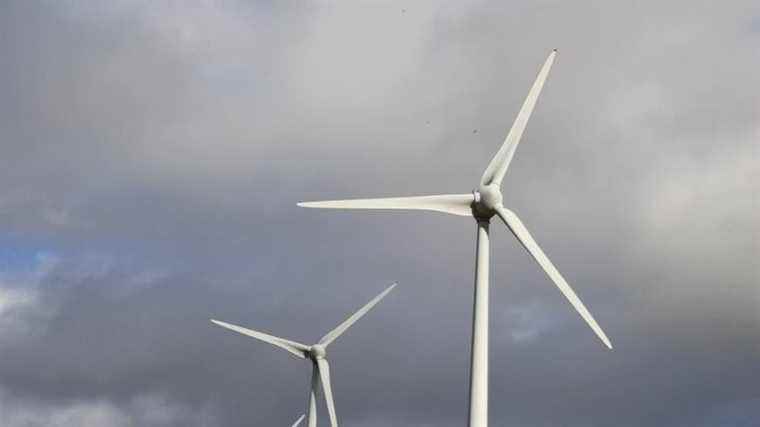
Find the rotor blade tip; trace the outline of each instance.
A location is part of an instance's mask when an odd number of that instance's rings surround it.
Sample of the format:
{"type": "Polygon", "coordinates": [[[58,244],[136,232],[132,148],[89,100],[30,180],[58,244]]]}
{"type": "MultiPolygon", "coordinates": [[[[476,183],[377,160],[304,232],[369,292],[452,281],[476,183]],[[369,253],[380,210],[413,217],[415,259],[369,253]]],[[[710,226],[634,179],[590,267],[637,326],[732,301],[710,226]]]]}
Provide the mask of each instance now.
{"type": "Polygon", "coordinates": [[[606,335],[604,336],[600,336],[600,337],[602,341],[609,350],[612,350],[613,348],[613,347],[609,339],[606,335]]]}
{"type": "Polygon", "coordinates": [[[228,327],[225,325],[227,325],[226,323],[218,320],[212,319],[210,319],[211,323],[215,325],[223,327],[228,327]]]}

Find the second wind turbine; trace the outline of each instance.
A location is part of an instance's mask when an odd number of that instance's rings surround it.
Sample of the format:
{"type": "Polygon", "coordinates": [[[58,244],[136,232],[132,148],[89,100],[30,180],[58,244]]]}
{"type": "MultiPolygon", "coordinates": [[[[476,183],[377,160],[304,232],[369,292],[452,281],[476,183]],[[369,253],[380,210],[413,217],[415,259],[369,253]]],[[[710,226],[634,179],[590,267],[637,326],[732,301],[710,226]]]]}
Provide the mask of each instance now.
{"type": "Polygon", "coordinates": [[[477,225],[477,234],[474,309],[472,333],[469,420],[469,427],[488,427],[488,360],[489,240],[489,226],[492,216],[498,216],[549,277],[606,346],[612,348],[610,341],[578,297],[541,249],[516,214],[503,206],[501,183],[514,154],[556,55],[555,50],[550,53],[530,91],[502,146],[490,162],[481,179],[479,187],[470,194],[437,195],[413,197],[343,200],[299,203],[299,206],[312,208],[348,209],[411,210],[427,210],[475,218],[477,225]]]}

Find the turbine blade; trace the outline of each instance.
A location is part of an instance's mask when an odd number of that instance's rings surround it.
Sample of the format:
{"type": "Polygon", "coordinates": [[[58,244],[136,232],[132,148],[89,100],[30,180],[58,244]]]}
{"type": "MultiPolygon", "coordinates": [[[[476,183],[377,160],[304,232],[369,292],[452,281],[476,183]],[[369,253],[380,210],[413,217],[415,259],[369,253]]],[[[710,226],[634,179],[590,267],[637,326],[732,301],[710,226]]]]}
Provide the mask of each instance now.
{"type": "Polygon", "coordinates": [[[394,283],[366,304],[360,309],[339,325],[321,338],[318,343],[322,345],[327,346],[346,331],[351,326],[362,317],[388,294],[391,290],[397,286],[397,283],[394,283]]]}
{"type": "Polygon", "coordinates": [[[306,357],[304,353],[309,350],[310,347],[303,344],[263,333],[261,332],[220,321],[211,319],[211,322],[219,326],[268,343],[277,347],[281,348],[302,359],[306,357]]]}
{"type": "Polygon", "coordinates": [[[299,202],[298,206],[310,208],[349,209],[388,210],[424,210],[433,211],[463,216],[472,216],[471,205],[474,200],[474,194],[458,194],[454,195],[437,195],[409,197],[365,199],[341,200],[310,202],[299,202]]]}
{"type": "Polygon", "coordinates": [[[305,414],[302,414],[295,422],[292,426],[292,427],[296,427],[304,420],[305,416],[305,414]]]}
{"type": "Polygon", "coordinates": [[[317,423],[317,405],[316,401],[319,393],[320,383],[319,369],[316,363],[312,361],[312,374],[311,387],[309,395],[309,399],[307,411],[308,416],[308,420],[307,427],[316,427],[317,423]]]}
{"type": "Polygon", "coordinates": [[[331,427],[338,427],[337,418],[333,396],[331,386],[330,373],[328,361],[325,359],[321,358],[317,360],[318,368],[325,397],[326,403],[331,423],[331,427]]]}
{"type": "Polygon", "coordinates": [[[525,129],[556,55],[556,49],[551,52],[540,71],[523,104],[502,146],[493,158],[489,164],[481,179],[481,185],[493,184],[500,186],[502,180],[513,157],[518,144],[525,129]]]}
{"type": "Polygon", "coordinates": [[[606,346],[610,349],[613,349],[609,339],[579,298],[535,241],[527,229],[517,216],[511,211],[503,207],[496,209],[498,215],[524,247],[528,251],[576,310],[606,346]]]}

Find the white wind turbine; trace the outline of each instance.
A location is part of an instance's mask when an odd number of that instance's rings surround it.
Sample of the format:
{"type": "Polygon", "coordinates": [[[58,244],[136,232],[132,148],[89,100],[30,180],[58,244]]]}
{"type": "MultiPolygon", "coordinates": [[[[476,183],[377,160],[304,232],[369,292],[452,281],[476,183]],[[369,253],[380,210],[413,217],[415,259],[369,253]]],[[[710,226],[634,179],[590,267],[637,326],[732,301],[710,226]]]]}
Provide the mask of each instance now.
{"type": "Polygon", "coordinates": [[[292,426],[293,427],[297,427],[302,422],[305,417],[305,414],[299,417],[292,426]]]}
{"type": "MultiPolygon", "coordinates": [[[[330,373],[326,350],[328,346],[358,320],[362,317],[398,284],[394,283],[335,328],[323,336],[316,344],[308,345],[278,337],[250,329],[211,319],[214,324],[265,342],[285,350],[300,359],[309,359],[312,364],[312,378],[307,411],[308,419],[307,427],[316,427],[317,421],[316,399],[321,382],[332,427],[337,427],[337,419],[331,386],[330,373]]],[[[301,422],[300,418],[295,425],[301,422]]]]}
{"type": "Polygon", "coordinates": [[[494,215],[499,217],[550,278],[605,345],[611,349],[610,341],[578,297],[541,249],[515,213],[504,207],[501,189],[501,184],[556,55],[556,49],[550,53],[529,93],[502,146],[490,162],[481,179],[479,187],[470,194],[454,194],[391,198],[342,200],[298,203],[301,207],[339,209],[420,210],[434,211],[475,218],[477,222],[477,236],[474,305],[471,359],[469,427],[486,427],[488,418],[488,321],[489,228],[490,220],[494,215]]]}

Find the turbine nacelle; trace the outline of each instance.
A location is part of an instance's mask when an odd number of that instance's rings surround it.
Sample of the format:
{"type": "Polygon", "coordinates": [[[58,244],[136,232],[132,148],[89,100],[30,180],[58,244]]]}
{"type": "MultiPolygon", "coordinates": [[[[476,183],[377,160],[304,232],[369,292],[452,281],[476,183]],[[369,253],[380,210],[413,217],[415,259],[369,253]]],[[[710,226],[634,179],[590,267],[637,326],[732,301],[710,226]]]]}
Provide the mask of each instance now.
{"type": "Polygon", "coordinates": [[[473,215],[478,219],[488,220],[497,213],[497,209],[503,206],[502,204],[503,198],[499,186],[492,184],[485,185],[482,185],[477,189],[473,191],[474,200],[472,205],[473,215]]]}
{"type": "Polygon", "coordinates": [[[323,345],[317,344],[313,345],[312,345],[308,353],[310,358],[314,360],[325,359],[326,357],[326,349],[323,345]]]}

